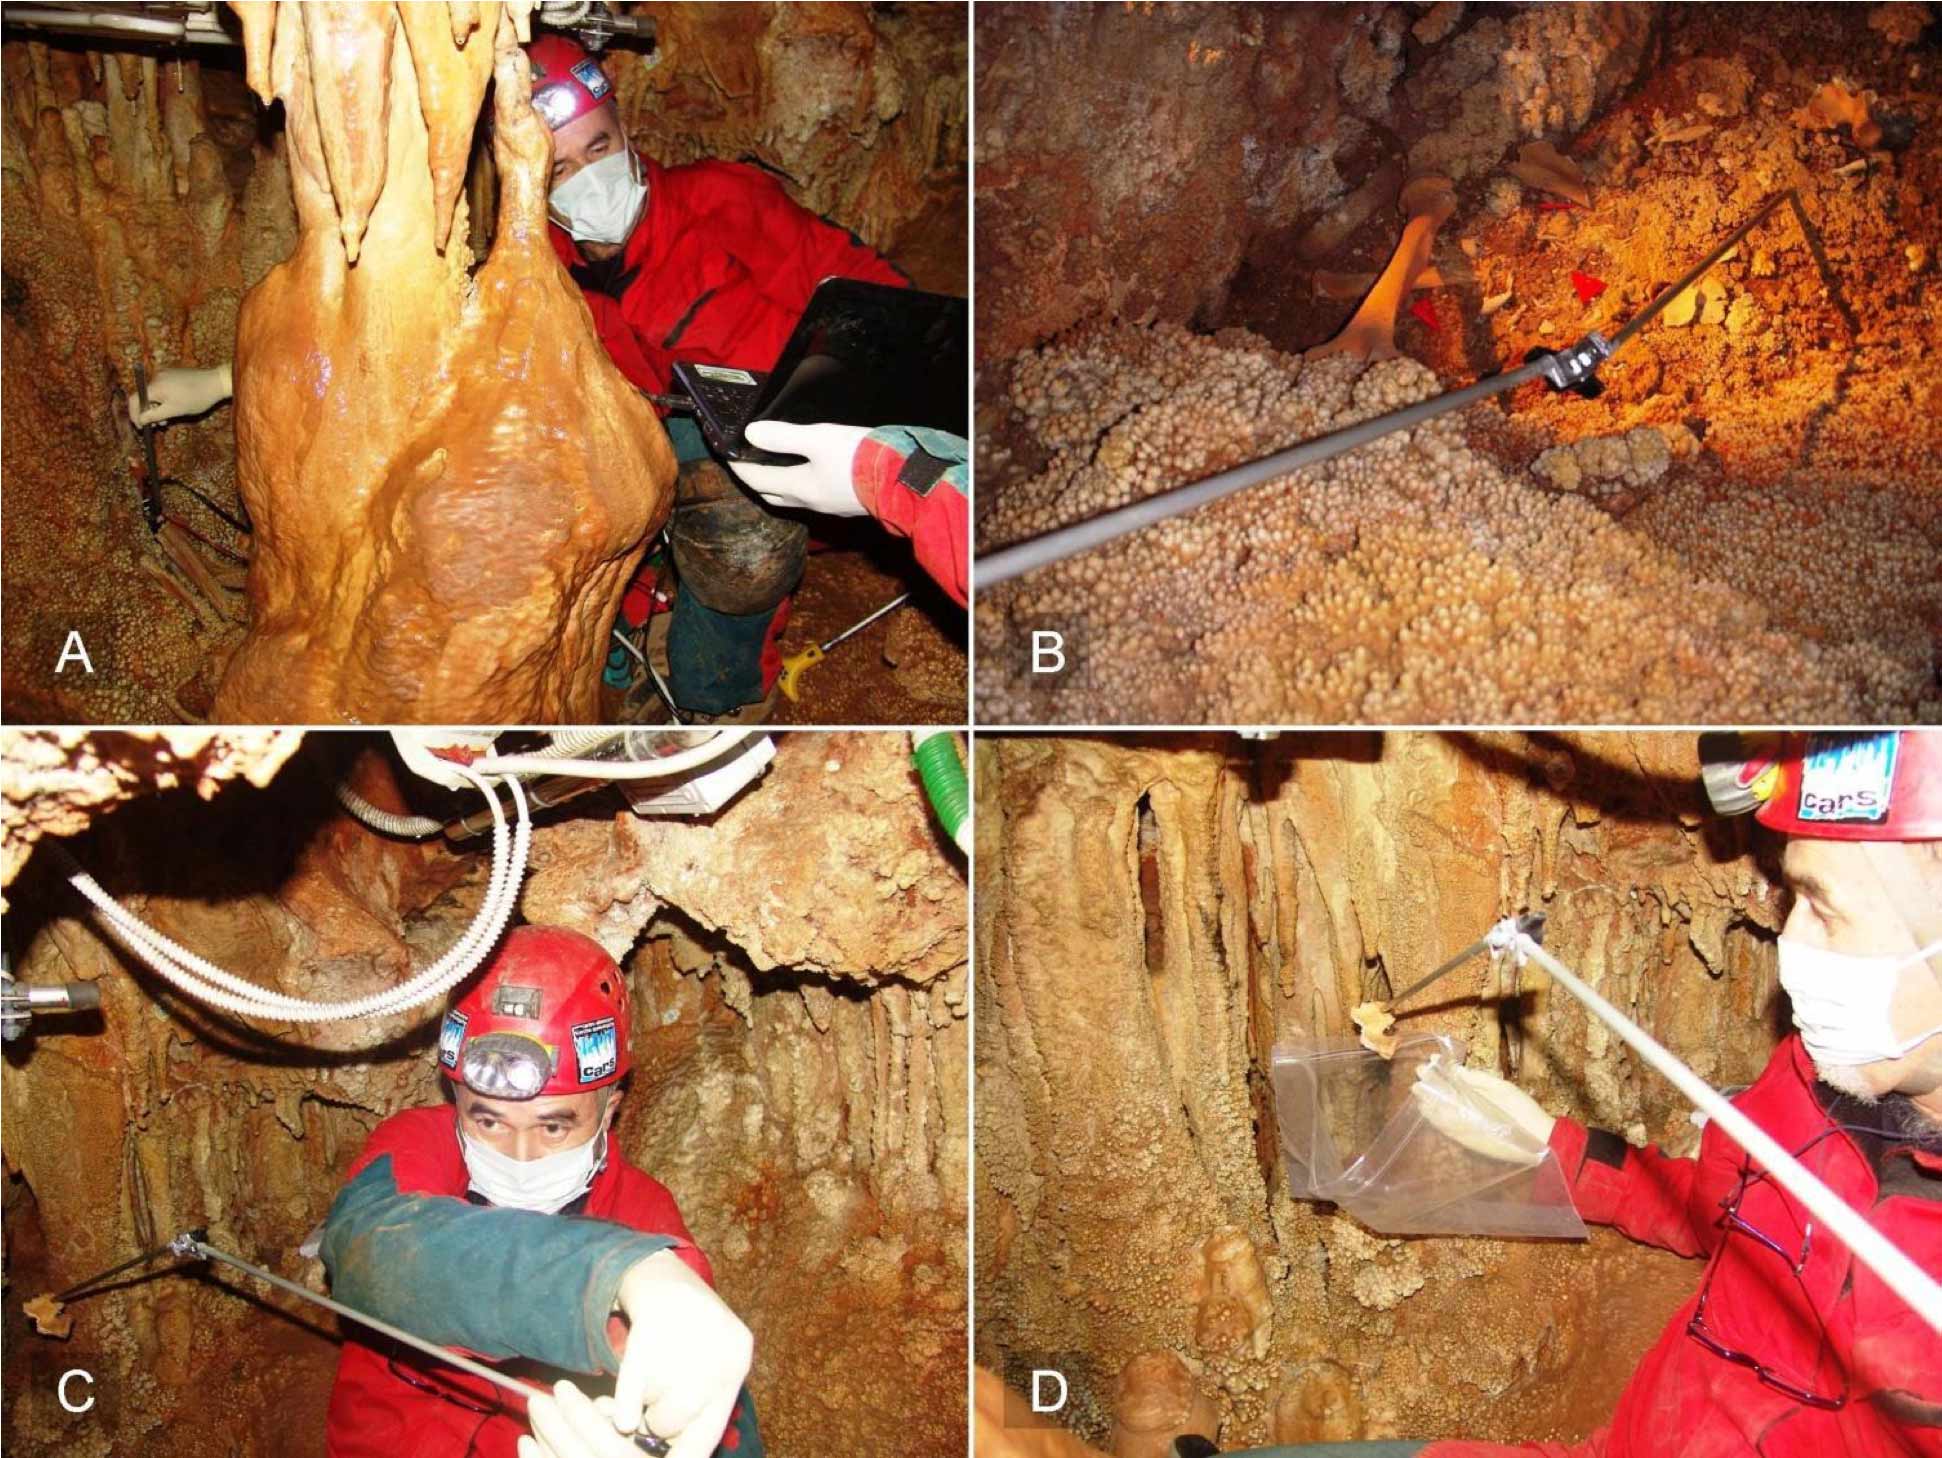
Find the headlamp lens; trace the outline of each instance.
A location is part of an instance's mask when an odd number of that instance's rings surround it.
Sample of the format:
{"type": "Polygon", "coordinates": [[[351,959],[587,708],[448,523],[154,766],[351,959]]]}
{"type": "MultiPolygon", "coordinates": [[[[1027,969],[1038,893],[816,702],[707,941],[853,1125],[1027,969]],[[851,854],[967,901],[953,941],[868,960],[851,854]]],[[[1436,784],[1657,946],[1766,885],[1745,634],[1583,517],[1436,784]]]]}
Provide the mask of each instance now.
{"type": "Polygon", "coordinates": [[[541,1092],[553,1073],[553,1060],[548,1050],[534,1039],[520,1034],[494,1033],[471,1039],[462,1054],[461,1074],[468,1087],[484,1097],[520,1100],[533,1098],[541,1092]]]}

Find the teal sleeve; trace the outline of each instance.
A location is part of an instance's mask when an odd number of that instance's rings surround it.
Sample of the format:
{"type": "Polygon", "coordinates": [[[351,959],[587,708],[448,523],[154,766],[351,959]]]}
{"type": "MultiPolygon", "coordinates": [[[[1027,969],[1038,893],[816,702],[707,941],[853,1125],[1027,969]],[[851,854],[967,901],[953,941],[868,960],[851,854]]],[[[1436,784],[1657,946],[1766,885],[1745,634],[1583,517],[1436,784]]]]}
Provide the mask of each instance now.
{"type": "Polygon", "coordinates": [[[906,461],[920,452],[947,466],[936,478],[952,488],[961,496],[969,495],[969,452],[967,439],[948,432],[927,427],[903,426],[883,426],[871,432],[869,440],[889,449],[906,461]]]}
{"type": "Polygon", "coordinates": [[[745,1385],[741,1391],[731,1417],[730,1423],[715,1451],[716,1458],[765,1458],[765,1447],[758,1428],[751,1392],[745,1385]]]}
{"type": "Polygon", "coordinates": [[[463,1348],[489,1358],[524,1357],[572,1372],[612,1374],[619,1362],[606,1331],[622,1275],[637,1261],[678,1245],[671,1237],[648,1235],[611,1222],[473,1205],[453,1197],[399,1192],[390,1154],[373,1161],[341,1190],[327,1216],[321,1252],[336,1299],[433,1342],[463,1348]]]}

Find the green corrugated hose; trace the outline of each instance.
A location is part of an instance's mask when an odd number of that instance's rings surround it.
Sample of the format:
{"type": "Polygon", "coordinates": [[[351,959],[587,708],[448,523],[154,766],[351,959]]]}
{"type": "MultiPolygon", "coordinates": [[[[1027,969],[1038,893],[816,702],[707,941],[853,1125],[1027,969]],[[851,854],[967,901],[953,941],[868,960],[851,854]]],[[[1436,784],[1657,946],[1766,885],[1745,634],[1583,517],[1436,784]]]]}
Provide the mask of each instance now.
{"type": "Polygon", "coordinates": [[[968,854],[971,831],[968,779],[952,733],[944,729],[919,729],[912,731],[913,759],[939,823],[961,852],[968,854]]]}

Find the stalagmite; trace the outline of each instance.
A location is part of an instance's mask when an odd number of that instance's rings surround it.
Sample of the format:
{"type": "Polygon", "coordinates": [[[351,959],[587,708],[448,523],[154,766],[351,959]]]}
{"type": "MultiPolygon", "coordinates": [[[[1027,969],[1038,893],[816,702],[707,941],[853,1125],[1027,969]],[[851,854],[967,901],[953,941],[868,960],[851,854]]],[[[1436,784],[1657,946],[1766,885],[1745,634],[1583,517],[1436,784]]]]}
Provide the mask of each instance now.
{"type": "Polygon", "coordinates": [[[1203,1246],[1202,1296],[1196,1314],[1196,1339],[1206,1352],[1248,1352],[1257,1359],[1266,1355],[1271,1341],[1274,1310],[1260,1258],[1247,1232],[1237,1227],[1227,1227],[1208,1239],[1203,1246]]]}
{"type": "Polygon", "coordinates": [[[528,27],[526,3],[419,6],[240,4],[251,86],[283,103],[301,235],[297,248],[243,302],[235,366],[238,480],[257,527],[249,587],[251,625],[217,692],[217,715],[242,720],[560,720],[594,718],[601,643],[637,550],[666,514],[675,464],[655,414],[610,362],[545,234],[551,137],[530,106],[530,69],[517,43],[528,27]],[[498,174],[498,218],[491,256],[472,277],[460,207],[473,129],[488,80],[495,81],[492,151],[498,174]]]}
{"type": "Polygon", "coordinates": [[[1274,1398],[1271,1414],[1271,1437],[1275,1444],[1336,1443],[1355,1441],[1363,1437],[1362,1407],[1349,1372],[1338,1363],[1323,1358],[1287,1372],[1274,1398]]]}
{"type": "Polygon", "coordinates": [[[1114,1424],[1110,1448],[1115,1458],[1167,1458],[1176,1436],[1193,1433],[1212,1438],[1218,1426],[1218,1412],[1183,1361],[1171,1352],[1156,1349],[1132,1357],[1121,1370],[1114,1390],[1114,1424]]]}

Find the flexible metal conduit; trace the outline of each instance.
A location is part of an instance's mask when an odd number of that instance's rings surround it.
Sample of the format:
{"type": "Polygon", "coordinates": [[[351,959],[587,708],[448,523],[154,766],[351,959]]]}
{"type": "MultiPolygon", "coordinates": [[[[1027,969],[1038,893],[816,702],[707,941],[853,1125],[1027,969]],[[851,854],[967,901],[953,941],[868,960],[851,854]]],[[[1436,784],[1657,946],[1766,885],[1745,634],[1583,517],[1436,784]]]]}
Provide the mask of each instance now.
{"type": "Polygon", "coordinates": [[[439,833],[443,823],[435,818],[386,811],[376,806],[352,789],[347,782],[340,782],[335,788],[335,797],[339,805],[365,826],[383,833],[414,839],[423,839],[439,833]]]}
{"type": "Polygon", "coordinates": [[[228,46],[239,44],[238,39],[224,31],[212,10],[189,10],[182,18],[134,15],[123,11],[24,5],[6,5],[0,15],[5,24],[31,26],[83,34],[118,34],[146,40],[176,41],[228,46]]]}
{"type": "Polygon", "coordinates": [[[746,739],[752,730],[734,728],[711,731],[703,742],[667,756],[638,760],[588,760],[531,755],[486,756],[474,761],[472,768],[480,773],[509,776],[524,774],[568,775],[607,780],[659,779],[686,773],[719,758],[746,739]]]}

